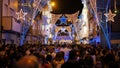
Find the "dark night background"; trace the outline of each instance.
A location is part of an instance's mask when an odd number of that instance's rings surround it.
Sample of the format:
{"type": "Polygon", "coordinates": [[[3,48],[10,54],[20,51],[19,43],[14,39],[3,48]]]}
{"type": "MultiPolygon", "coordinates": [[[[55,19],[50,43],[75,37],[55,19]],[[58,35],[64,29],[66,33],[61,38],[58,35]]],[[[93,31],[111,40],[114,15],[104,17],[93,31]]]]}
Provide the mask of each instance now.
{"type": "MultiPolygon", "coordinates": [[[[120,0],[116,0],[116,4],[117,12],[115,18],[114,16],[114,21],[116,22],[108,22],[111,23],[112,31],[114,33],[120,33],[120,0]]],[[[112,11],[113,14],[115,10],[115,7],[114,0],[111,0],[111,4],[110,7],[112,11]]]]}
{"type": "Polygon", "coordinates": [[[81,12],[78,14],[81,14],[83,6],[82,2],[80,1],[82,0],[51,0],[51,2],[55,2],[55,7],[52,7],[53,11],[50,13],[59,14],[72,14],[78,11],[81,12]]]}

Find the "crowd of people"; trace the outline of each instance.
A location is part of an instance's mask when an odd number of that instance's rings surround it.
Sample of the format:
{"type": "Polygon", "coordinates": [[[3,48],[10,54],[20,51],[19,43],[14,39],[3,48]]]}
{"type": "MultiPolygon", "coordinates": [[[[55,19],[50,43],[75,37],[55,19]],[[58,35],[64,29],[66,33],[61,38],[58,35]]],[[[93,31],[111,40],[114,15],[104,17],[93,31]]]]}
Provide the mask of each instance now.
{"type": "Polygon", "coordinates": [[[98,47],[91,45],[86,45],[80,44],[82,45],[70,44],[62,44],[64,45],[56,44],[46,45],[36,44],[32,45],[30,44],[26,44],[22,46],[18,46],[14,44],[9,44],[5,45],[0,45],[0,68],[120,68],[120,48],[117,48],[109,49],[106,47],[104,47],[100,45],[96,46],[98,47]]]}

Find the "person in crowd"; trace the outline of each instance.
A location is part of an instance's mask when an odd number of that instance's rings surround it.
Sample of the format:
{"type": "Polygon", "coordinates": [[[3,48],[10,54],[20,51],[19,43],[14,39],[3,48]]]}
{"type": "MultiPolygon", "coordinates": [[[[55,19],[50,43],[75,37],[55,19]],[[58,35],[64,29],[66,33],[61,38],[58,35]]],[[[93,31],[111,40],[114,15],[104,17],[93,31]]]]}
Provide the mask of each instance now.
{"type": "Polygon", "coordinates": [[[69,53],[69,57],[67,61],[60,67],[62,68],[81,68],[81,66],[77,60],[77,51],[75,50],[71,50],[69,53]]]}
{"type": "Polygon", "coordinates": [[[26,56],[22,57],[18,62],[16,62],[15,68],[41,68],[41,64],[38,63],[38,58],[35,56],[26,56]]]}
{"type": "Polygon", "coordinates": [[[64,59],[64,52],[58,52],[55,57],[53,61],[53,68],[61,68],[61,65],[65,62],[64,59]]]}
{"type": "Polygon", "coordinates": [[[8,45],[4,45],[0,46],[0,68],[110,68],[114,67],[116,68],[120,68],[120,48],[111,49],[111,50],[107,48],[104,46],[98,45],[100,46],[95,47],[91,45],[86,45],[80,44],[82,45],[70,44],[59,45],[53,44],[53,45],[31,44],[26,44],[22,46],[19,46],[11,44],[6,44],[8,45]]]}
{"type": "Polygon", "coordinates": [[[43,64],[42,68],[52,68],[52,55],[48,54],[46,57],[44,65],[43,64]]]}

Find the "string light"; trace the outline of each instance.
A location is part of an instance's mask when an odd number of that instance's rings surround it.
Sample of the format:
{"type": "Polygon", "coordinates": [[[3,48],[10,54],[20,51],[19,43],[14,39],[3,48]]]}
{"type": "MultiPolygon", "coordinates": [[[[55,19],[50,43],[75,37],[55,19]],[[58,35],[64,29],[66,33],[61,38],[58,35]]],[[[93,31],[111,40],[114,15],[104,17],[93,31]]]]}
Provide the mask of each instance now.
{"type": "Polygon", "coordinates": [[[114,0],[114,7],[115,11],[113,12],[117,13],[118,11],[116,7],[116,0],[114,0]]]}

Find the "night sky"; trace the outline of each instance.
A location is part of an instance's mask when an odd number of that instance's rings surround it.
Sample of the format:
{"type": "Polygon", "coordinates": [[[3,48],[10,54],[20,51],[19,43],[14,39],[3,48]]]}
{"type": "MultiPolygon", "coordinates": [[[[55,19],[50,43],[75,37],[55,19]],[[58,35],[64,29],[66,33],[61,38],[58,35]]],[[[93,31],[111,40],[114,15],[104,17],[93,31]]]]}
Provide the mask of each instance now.
{"type": "Polygon", "coordinates": [[[120,0],[116,0],[116,5],[114,3],[114,0],[111,0],[110,7],[112,11],[112,13],[114,13],[115,7],[115,5],[118,12],[116,13],[116,17],[115,15],[114,20],[116,22],[108,22],[111,23],[112,31],[114,33],[118,33],[119,32],[120,34],[120,0]]]}
{"type": "Polygon", "coordinates": [[[55,2],[55,7],[52,7],[53,11],[51,12],[54,14],[72,14],[78,11],[80,11],[81,14],[83,6],[83,5],[81,1],[82,0],[52,0],[50,1],[55,2]]]}

